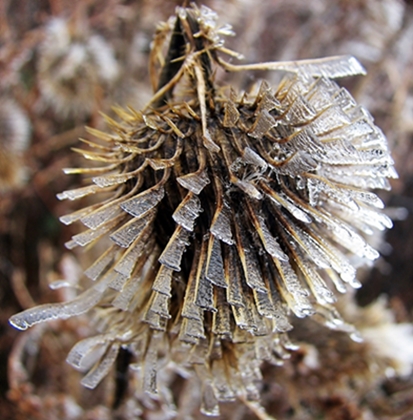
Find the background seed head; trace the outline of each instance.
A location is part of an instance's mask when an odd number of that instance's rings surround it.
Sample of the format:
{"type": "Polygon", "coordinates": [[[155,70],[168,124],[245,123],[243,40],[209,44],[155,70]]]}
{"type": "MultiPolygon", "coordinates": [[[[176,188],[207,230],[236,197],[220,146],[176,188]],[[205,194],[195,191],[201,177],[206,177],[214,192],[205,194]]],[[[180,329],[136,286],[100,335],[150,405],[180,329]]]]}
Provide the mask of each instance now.
{"type": "Polygon", "coordinates": [[[30,133],[30,123],[24,111],[12,100],[2,97],[0,99],[0,192],[22,184],[24,177],[24,164],[22,160],[22,155],[28,146],[30,133]]]}
{"type": "Polygon", "coordinates": [[[89,29],[75,20],[70,21],[62,18],[53,18],[47,25],[45,38],[39,49],[38,70],[40,90],[43,102],[52,107],[59,116],[82,116],[90,114],[103,94],[102,89],[111,86],[119,75],[118,64],[114,55],[113,51],[104,38],[99,35],[91,33],[89,29]]]}

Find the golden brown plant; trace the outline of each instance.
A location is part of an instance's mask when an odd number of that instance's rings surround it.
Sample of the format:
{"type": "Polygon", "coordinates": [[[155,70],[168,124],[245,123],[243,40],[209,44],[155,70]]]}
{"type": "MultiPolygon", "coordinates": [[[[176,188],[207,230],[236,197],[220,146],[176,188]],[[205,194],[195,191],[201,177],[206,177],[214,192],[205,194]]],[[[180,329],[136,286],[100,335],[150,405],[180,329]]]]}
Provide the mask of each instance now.
{"type": "Polygon", "coordinates": [[[45,37],[39,48],[38,70],[39,87],[43,103],[52,107],[55,113],[60,117],[73,116],[82,117],[91,113],[94,109],[95,103],[99,101],[103,95],[102,89],[110,87],[118,77],[119,68],[111,48],[101,35],[93,34],[87,26],[87,19],[77,14],[70,20],[59,18],[52,18],[46,26],[45,37]]]}
{"type": "Polygon", "coordinates": [[[30,123],[25,113],[14,101],[4,97],[0,97],[0,192],[17,186],[21,184],[24,178],[24,165],[22,156],[28,145],[30,132],[30,123]]]}
{"type": "Polygon", "coordinates": [[[65,170],[91,177],[91,184],[61,193],[58,198],[73,200],[96,195],[104,198],[61,219],[66,225],[80,220],[88,229],[67,242],[68,248],[106,243],[106,250],[84,274],[94,283],[72,301],[29,309],[12,317],[10,322],[20,330],[50,319],[64,319],[94,309],[101,334],[80,341],[69,354],[68,362],[87,373],[81,383],[93,389],[108,372],[122,347],[132,352],[145,392],[157,394],[156,374],[169,363],[196,371],[203,385],[202,412],[218,415],[218,401],[259,398],[262,361],[279,365],[295,347],[288,339],[292,313],[300,319],[315,314],[330,328],[347,332],[357,341],[359,333],[342,319],[334,306],[333,286],[340,294],[352,287],[359,287],[355,268],[379,257],[366,238],[375,231],[391,227],[391,220],[380,211],[384,204],[370,189],[389,189],[388,178],[396,177],[385,137],[374,124],[371,116],[333,79],[365,73],[356,59],[347,56],[313,60],[237,66],[224,60],[221,55],[241,56],[225,48],[221,35],[233,35],[229,26],[217,26],[216,15],[205,7],[179,7],[174,18],[158,28],[150,63],[155,94],[144,110],[114,108],[122,122],[106,119],[112,130],[111,134],[89,129],[101,142],[87,142],[89,149],[77,149],[86,158],[102,165],[65,170]],[[216,85],[215,74],[221,71],[274,70],[287,73],[276,88],[264,81],[248,93],[216,85]]]}

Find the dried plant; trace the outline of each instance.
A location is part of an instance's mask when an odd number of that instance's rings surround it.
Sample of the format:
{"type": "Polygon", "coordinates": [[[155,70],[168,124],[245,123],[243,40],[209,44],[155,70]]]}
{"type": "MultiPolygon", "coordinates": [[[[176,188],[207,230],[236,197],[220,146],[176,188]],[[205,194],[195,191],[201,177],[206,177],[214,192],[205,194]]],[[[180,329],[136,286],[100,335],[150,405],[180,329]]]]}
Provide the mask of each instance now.
{"type": "Polygon", "coordinates": [[[4,97],[0,97],[0,192],[18,186],[24,179],[24,165],[22,159],[23,152],[26,150],[29,142],[30,124],[25,112],[11,99],[4,97]]]}
{"type": "Polygon", "coordinates": [[[110,87],[119,75],[119,68],[112,49],[101,35],[91,33],[88,27],[86,17],[81,15],[82,8],[71,20],[60,18],[52,18],[46,26],[44,41],[40,44],[38,63],[39,87],[43,103],[52,107],[55,113],[61,117],[73,116],[82,117],[91,113],[103,95],[102,89],[110,87]]]}
{"type": "Polygon", "coordinates": [[[304,61],[235,65],[224,60],[221,56],[242,57],[224,47],[222,36],[233,34],[229,26],[217,26],[217,16],[207,7],[177,7],[176,17],[158,27],[150,62],[154,96],[144,110],[114,108],[122,122],[106,118],[112,133],[89,130],[100,142],[85,141],[91,148],[76,150],[86,158],[103,166],[67,169],[66,173],[91,176],[92,184],[61,193],[58,198],[73,200],[97,195],[92,204],[60,219],[67,225],[80,220],[88,229],[67,242],[68,248],[104,244],[106,250],[84,273],[94,283],[71,302],[42,305],[13,316],[10,322],[21,330],[46,320],[68,318],[94,309],[101,334],[82,340],[70,351],[68,362],[87,372],[81,383],[93,389],[111,368],[122,346],[133,354],[145,392],[157,394],[156,373],[169,363],[196,371],[203,385],[202,410],[208,414],[219,414],[218,402],[239,399],[258,400],[261,377],[260,366],[263,361],[279,365],[295,347],[288,339],[292,314],[299,318],[316,315],[328,328],[348,332],[355,341],[360,338],[355,328],[343,321],[334,305],[333,286],[340,293],[361,285],[356,277],[356,268],[377,258],[379,253],[368,243],[368,235],[391,226],[391,220],[381,212],[383,203],[370,189],[390,189],[388,178],[397,177],[385,138],[369,114],[333,79],[365,73],[356,59],[346,56],[304,61]],[[273,70],[287,73],[276,88],[264,82],[246,93],[216,85],[216,72],[221,71],[273,70]]]}

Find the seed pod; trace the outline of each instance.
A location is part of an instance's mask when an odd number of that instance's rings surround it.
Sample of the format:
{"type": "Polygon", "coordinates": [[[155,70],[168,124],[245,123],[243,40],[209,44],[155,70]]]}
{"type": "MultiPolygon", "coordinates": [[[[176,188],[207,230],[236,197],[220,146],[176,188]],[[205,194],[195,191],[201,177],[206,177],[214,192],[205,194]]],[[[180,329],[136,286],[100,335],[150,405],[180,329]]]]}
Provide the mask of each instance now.
{"type": "Polygon", "coordinates": [[[292,314],[300,318],[318,314],[329,328],[346,331],[358,340],[357,331],[344,321],[334,307],[335,293],[359,286],[354,265],[376,259],[378,255],[365,238],[370,231],[390,227],[392,222],[381,211],[383,204],[370,189],[389,188],[388,178],[396,177],[385,137],[374,124],[371,115],[332,79],[364,73],[363,67],[352,57],[237,66],[224,61],[222,54],[238,55],[226,49],[220,36],[230,34],[228,27],[220,28],[211,9],[179,6],[169,34],[158,32],[159,39],[169,39],[166,56],[159,60],[163,44],[155,41],[151,62],[156,93],[143,111],[116,108],[120,122],[107,118],[112,133],[89,130],[101,141],[77,152],[102,164],[100,168],[69,169],[65,172],[93,175],[89,186],[63,192],[58,198],[71,200],[104,193],[105,200],[60,219],[66,224],[81,221],[88,229],[74,236],[67,247],[89,246],[109,237],[112,244],[85,273],[95,283],[71,302],[45,305],[14,315],[10,322],[20,330],[50,319],[71,317],[97,307],[106,329],[100,335],[80,341],[69,354],[68,362],[81,368],[93,353],[98,358],[81,383],[92,389],[104,377],[122,345],[129,348],[141,368],[143,388],[150,394],[157,393],[156,372],[161,363],[173,362],[197,371],[203,384],[203,412],[217,415],[219,402],[237,398],[258,399],[261,361],[280,364],[295,347],[287,338],[292,314]],[[217,65],[228,71],[270,69],[287,73],[277,87],[262,82],[253,94],[219,87],[213,79],[217,65]]]}

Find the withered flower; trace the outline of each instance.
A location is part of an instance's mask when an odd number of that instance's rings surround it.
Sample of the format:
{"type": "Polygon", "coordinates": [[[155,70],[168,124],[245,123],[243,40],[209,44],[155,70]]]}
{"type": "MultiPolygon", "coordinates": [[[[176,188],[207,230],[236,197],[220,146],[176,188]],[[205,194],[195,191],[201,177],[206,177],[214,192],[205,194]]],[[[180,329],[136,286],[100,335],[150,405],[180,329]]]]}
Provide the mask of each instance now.
{"type": "Polygon", "coordinates": [[[222,54],[238,55],[225,48],[221,36],[232,34],[229,26],[218,27],[216,16],[210,9],[179,6],[173,21],[158,28],[151,59],[152,77],[156,93],[144,111],[116,108],[121,123],[108,118],[111,134],[89,129],[101,142],[88,142],[90,150],[78,150],[85,158],[101,163],[101,167],[69,169],[65,172],[91,176],[92,184],[60,194],[58,198],[72,200],[103,193],[104,199],[60,219],[66,224],[80,221],[89,229],[73,237],[67,247],[89,246],[106,241],[107,249],[84,273],[95,283],[71,302],[43,305],[12,316],[11,323],[20,330],[47,320],[74,316],[95,308],[102,333],[79,342],[68,355],[68,362],[88,372],[81,383],[92,389],[107,374],[122,346],[132,352],[141,372],[143,387],[149,393],[157,393],[156,371],[170,362],[195,370],[203,383],[203,412],[217,415],[219,402],[237,398],[258,399],[262,360],[279,365],[294,347],[287,338],[292,314],[300,318],[317,314],[329,328],[346,331],[358,340],[357,331],[343,320],[335,309],[333,287],[342,294],[350,287],[360,287],[355,267],[377,258],[379,253],[368,244],[367,235],[391,226],[391,220],[381,212],[383,203],[370,189],[389,189],[388,179],[396,176],[385,138],[367,111],[356,103],[347,90],[338,86],[332,79],[365,73],[354,57],[336,57],[314,60],[237,66],[224,61],[222,54]],[[216,86],[214,79],[218,67],[228,71],[268,69],[287,73],[276,88],[263,81],[253,94],[216,86]]]}
{"type": "Polygon", "coordinates": [[[91,113],[101,97],[103,87],[108,88],[115,81],[119,74],[118,65],[111,47],[100,35],[92,32],[80,14],[76,15],[70,20],[59,18],[52,18],[46,26],[44,40],[39,47],[39,55],[37,67],[39,87],[43,104],[51,106],[56,114],[61,117],[82,117],[91,113]]]}

